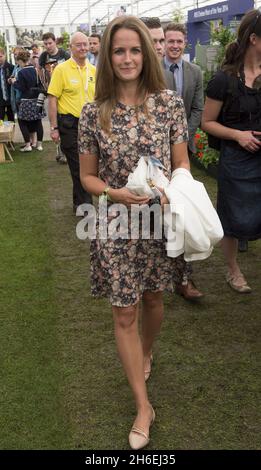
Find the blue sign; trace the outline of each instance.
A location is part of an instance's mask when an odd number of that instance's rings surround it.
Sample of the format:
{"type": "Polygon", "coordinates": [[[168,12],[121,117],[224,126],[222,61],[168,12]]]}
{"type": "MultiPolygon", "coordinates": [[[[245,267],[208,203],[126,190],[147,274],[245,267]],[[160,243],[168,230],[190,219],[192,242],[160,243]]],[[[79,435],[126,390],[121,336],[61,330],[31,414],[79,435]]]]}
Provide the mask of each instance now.
{"type": "Polygon", "coordinates": [[[195,51],[195,46],[198,41],[203,45],[209,44],[210,34],[210,20],[222,20],[223,25],[226,26],[230,24],[232,20],[239,21],[246,12],[254,8],[254,0],[229,0],[227,1],[218,3],[195,9],[188,11],[188,20],[187,24],[188,38],[188,43],[191,45],[190,56],[191,61],[194,57],[195,51]]]}
{"type": "Polygon", "coordinates": [[[235,16],[240,14],[242,15],[248,10],[254,8],[254,0],[241,0],[240,2],[237,0],[229,0],[225,2],[220,2],[215,4],[188,11],[188,22],[196,22],[209,20],[224,17],[224,15],[235,16]]]}

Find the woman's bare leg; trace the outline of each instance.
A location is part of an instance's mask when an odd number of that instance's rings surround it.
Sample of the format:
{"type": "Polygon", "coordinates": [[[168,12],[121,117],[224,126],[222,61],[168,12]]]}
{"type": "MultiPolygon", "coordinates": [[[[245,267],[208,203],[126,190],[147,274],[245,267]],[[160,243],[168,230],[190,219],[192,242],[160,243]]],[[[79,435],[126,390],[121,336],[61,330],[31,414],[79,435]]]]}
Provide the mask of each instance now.
{"type": "Polygon", "coordinates": [[[148,434],[151,422],[152,414],[151,406],[149,402],[144,376],[143,355],[141,340],[138,329],[138,305],[127,307],[112,307],[115,327],[115,335],[117,347],[120,359],[132,390],[134,396],[137,409],[137,416],[134,424],[148,434]]]}
{"type": "Polygon", "coordinates": [[[150,366],[150,358],[152,351],[152,346],[155,339],[159,334],[163,318],[163,296],[162,292],[153,292],[147,291],[143,293],[142,316],[142,341],[144,360],[144,370],[149,370],[150,366]]]}
{"type": "Polygon", "coordinates": [[[225,236],[222,240],[221,243],[221,247],[228,266],[228,270],[231,275],[236,276],[240,275],[241,273],[239,266],[237,262],[238,245],[238,241],[236,238],[228,237],[225,236]]]}

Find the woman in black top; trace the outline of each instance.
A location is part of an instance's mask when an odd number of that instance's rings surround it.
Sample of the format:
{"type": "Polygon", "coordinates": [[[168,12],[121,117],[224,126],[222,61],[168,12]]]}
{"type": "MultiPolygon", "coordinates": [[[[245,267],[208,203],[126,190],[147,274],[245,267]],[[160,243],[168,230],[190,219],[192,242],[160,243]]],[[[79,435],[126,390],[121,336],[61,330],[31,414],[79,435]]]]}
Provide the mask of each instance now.
{"type": "Polygon", "coordinates": [[[260,204],[261,196],[261,91],[258,85],[261,72],[261,12],[257,10],[251,10],[243,18],[239,27],[237,40],[229,45],[221,69],[208,84],[206,100],[202,118],[202,129],[221,139],[221,148],[219,165],[217,210],[223,226],[225,236],[222,242],[222,247],[228,266],[227,281],[232,288],[241,293],[249,293],[251,290],[237,262],[238,239],[253,240],[260,238],[261,234],[261,208],[260,204]],[[219,119],[222,114],[222,125],[219,119]]]}

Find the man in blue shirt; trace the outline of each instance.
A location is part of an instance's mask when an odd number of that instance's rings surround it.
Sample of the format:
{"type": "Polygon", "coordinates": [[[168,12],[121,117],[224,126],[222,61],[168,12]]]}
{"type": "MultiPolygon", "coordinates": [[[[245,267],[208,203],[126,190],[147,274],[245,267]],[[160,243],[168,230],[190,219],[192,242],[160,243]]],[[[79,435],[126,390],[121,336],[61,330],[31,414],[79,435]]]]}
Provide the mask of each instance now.
{"type": "MultiPolygon", "coordinates": [[[[197,129],[200,124],[204,104],[203,91],[203,77],[200,67],[195,64],[189,63],[183,59],[183,55],[186,45],[186,30],[183,24],[175,23],[169,23],[165,29],[165,45],[166,53],[163,61],[165,69],[171,71],[174,77],[176,91],[183,99],[187,117],[189,134],[189,139],[188,148],[190,154],[195,152],[195,146],[194,137],[197,129]]],[[[192,273],[192,266],[184,261],[184,269],[181,282],[175,290],[187,300],[196,300],[204,296],[196,287],[191,277],[192,273]]]]}
{"type": "Polygon", "coordinates": [[[88,56],[87,56],[89,61],[92,65],[97,66],[98,62],[98,58],[100,47],[101,41],[101,37],[98,33],[94,33],[89,36],[89,51],[88,56]]]}

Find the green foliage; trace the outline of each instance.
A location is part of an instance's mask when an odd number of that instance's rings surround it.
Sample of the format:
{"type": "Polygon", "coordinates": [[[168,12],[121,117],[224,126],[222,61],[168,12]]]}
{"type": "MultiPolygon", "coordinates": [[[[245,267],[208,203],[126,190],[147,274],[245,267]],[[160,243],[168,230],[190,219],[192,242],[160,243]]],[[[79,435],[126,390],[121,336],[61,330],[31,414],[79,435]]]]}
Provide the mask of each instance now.
{"type": "Polygon", "coordinates": [[[204,93],[207,87],[207,85],[210,80],[215,72],[207,70],[204,70],[203,73],[203,85],[204,93]]]}
{"type": "Polygon", "coordinates": [[[171,17],[171,21],[175,23],[183,23],[185,22],[184,15],[183,11],[179,9],[175,9],[172,13],[171,17]]]}
{"type": "Polygon", "coordinates": [[[226,46],[231,42],[235,40],[236,36],[237,35],[233,32],[231,30],[228,26],[219,25],[218,28],[211,27],[211,35],[210,40],[211,44],[217,44],[220,46],[218,50],[217,59],[216,58],[218,66],[222,63],[225,53],[226,46]]]}
{"type": "Polygon", "coordinates": [[[65,50],[67,50],[69,49],[70,41],[70,36],[68,32],[63,32],[61,38],[59,38],[58,46],[65,50]]]}
{"type": "Polygon", "coordinates": [[[2,48],[6,50],[6,44],[4,35],[0,33],[0,48],[2,48]]]}
{"type": "Polygon", "coordinates": [[[217,150],[213,149],[208,146],[208,138],[206,133],[200,129],[197,129],[197,131],[195,135],[196,153],[196,158],[198,158],[204,167],[207,168],[209,164],[216,164],[218,161],[219,157],[219,153],[217,150]]]}

